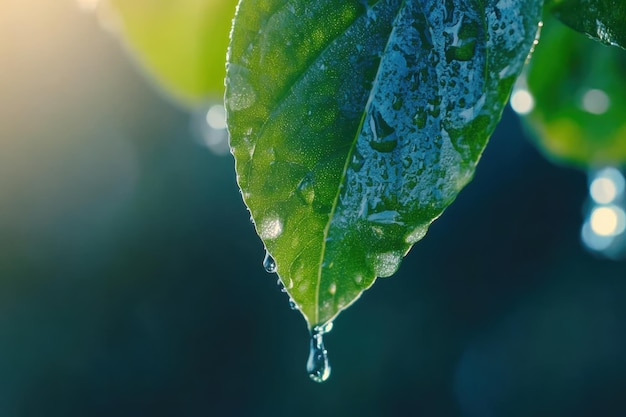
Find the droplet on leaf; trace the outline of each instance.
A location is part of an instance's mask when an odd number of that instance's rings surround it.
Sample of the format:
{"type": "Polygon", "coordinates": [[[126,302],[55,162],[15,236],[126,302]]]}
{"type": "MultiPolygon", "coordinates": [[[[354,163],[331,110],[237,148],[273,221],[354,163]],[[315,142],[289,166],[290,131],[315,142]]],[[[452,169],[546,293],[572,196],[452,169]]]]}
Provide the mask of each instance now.
{"type": "Polygon", "coordinates": [[[397,147],[397,137],[395,131],[384,119],[378,110],[374,108],[369,122],[372,135],[372,139],[370,142],[371,147],[377,151],[382,152],[391,152],[397,147]]]}
{"type": "Polygon", "coordinates": [[[274,259],[267,250],[263,261],[263,266],[266,272],[269,273],[275,273],[277,269],[277,265],[274,259]]]}
{"type": "Polygon", "coordinates": [[[312,174],[307,174],[303,179],[298,186],[297,191],[298,195],[305,204],[310,205],[314,202],[315,193],[313,179],[312,174]]]}

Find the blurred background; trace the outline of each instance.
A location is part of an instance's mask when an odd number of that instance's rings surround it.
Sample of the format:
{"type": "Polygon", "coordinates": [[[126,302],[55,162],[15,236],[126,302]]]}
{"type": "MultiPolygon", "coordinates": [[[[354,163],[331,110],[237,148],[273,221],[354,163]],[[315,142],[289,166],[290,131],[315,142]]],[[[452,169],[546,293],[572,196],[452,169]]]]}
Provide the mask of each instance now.
{"type": "Polygon", "coordinates": [[[325,338],[334,372],[328,383],[311,383],[305,371],[309,340],[303,317],[289,309],[287,298],[261,266],[263,250],[236,187],[232,157],[221,146],[207,146],[198,131],[205,118],[174,107],[143,77],[115,38],[100,27],[97,18],[73,1],[3,0],[0,4],[0,417],[159,416],[473,416],[622,416],[626,414],[626,263],[604,260],[587,252],[579,241],[588,189],[586,174],[548,163],[528,142],[516,116],[508,107],[473,181],[409,254],[395,277],[381,280],[335,322],[335,330],[325,338]]]}

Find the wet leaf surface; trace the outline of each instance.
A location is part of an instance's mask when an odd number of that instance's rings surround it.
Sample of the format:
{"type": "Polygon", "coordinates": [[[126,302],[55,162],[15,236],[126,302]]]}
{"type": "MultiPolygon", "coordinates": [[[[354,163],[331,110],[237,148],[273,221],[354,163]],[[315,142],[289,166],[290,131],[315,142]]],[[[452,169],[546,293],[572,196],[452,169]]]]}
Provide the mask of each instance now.
{"type": "Polygon", "coordinates": [[[411,246],[424,236],[430,223],[437,218],[471,179],[480,156],[501,115],[505,103],[535,38],[542,2],[536,0],[482,1],[311,1],[243,0],[239,5],[232,36],[227,73],[226,102],[231,141],[240,188],[254,220],[257,232],[276,262],[276,272],[310,327],[331,321],[378,278],[392,275],[411,246]]]}

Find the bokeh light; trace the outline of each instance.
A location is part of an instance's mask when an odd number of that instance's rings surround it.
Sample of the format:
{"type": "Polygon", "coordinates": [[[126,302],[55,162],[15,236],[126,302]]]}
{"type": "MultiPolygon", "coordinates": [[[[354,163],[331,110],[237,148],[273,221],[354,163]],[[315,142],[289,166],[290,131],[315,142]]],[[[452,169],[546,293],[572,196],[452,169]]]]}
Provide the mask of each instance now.
{"type": "Polygon", "coordinates": [[[616,206],[606,206],[604,207],[598,207],[593,210],[590,217],[590,224],[593,231],[600,236],[614,236],[623,233],[625,225],[625,215],[623,210],[616,206]]]}
{"type": "Polygon", "coordinates": [[[207,147],[210,151],[216,155],[221,156],[227,155],[230,150],[228,140],[229,139],[226,122],[226,115],[223,103],[212,103],[196,112],[192,116],[191,125],[191,129],[198,142],[207,147]]]}
{"type": "Polygon", "coordinates": [[[624,210],[624,196],[625,180],[623,175],[617,168],[609,167],[590,172],[589,177],[589,200],[586,219],[581,230],[581,240],[587,249],[612,259],[622,258],[626,249],[626,238],[624,234],[626,227],[626,214],[624,210]]]}
{"type": "Polygon", "coordinates": [[[625,179],[621,172],[617,168],[609,167],[591,174],[590,195],[595,202],[599,204],[608,204],[622,196],[625,186],[625,179]]]}
{"type": "Polygon", "coordinates": [[[529,113],[533,110],[535,105],[533,96],[527,89],[523,88],[519,88],[514,90],[511,96],[510,104],[513,110],[520,115],[524,115],[529,113]]]}
{"type": "Polygon", "coordinates": [[[609,97],[606,92],[599,89],[589,89],[583,94],[581,103],[581,107],[586,111],[593,114],[599,115],[604,113],[609,110],[610,105],[610,101],[609,97]]]}
{"type": "Polygon", "coordinates": [[[220,104],[216,104],[211,106],[207,112],[206,116],[206,120],[209,127],[213,129],[218,130],[226,129],[226,114],[224,106],[220,104]]]}

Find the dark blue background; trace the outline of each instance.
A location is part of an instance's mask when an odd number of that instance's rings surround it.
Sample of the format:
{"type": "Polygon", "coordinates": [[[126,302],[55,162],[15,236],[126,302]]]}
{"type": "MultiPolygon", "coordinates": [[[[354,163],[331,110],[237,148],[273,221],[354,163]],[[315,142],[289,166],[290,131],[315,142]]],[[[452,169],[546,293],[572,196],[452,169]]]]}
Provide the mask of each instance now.
{"type": "Polygon", "coordinates": [[[167,102],[138,73],[113,37],[99,29],[94,16],[82,13],[72,2],[4,0],[0,8],[0,411],[2,417],[157,416],[478,416],[616,416],[626,414],[626,301],[625,263],[598,260],[583,250],[578,240],[587,183],[583,173],[549,164],[529,145],[515,116],[508,109],[479,166],[475,179],[409,254],[395,277],[381,280],[337,320],[326,341],[334,374],[323,386],[309,381],[305,369],[309,341],[304,320],[288,308],[287,298],[260,266],[264,253],[236,187],[232,157],[214,155],[191,135],[190,116],[167,102]]]}

